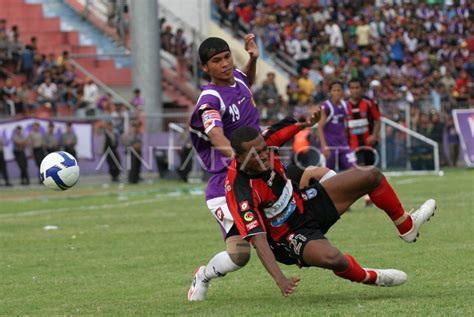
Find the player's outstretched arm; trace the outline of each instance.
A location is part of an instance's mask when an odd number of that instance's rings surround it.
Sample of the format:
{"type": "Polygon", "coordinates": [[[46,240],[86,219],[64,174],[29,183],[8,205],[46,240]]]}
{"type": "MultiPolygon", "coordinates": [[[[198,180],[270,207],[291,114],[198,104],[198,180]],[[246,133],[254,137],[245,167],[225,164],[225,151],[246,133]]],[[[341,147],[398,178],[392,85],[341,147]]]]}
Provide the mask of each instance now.
{"type": "Polygon", "coordinates": [[[321,111],[319,107],[316,107],[316,110],[307,118],[305,122],[296,122],[296,120],[288,117],[277,123],[273,125],[268,128],[262,133],[268,146],[281,146],[287,142],[295,136],[301,130],[314,125],[320,120],[321,115],[321,111]]]}
{"type": "Polygon", "coordinates": [[[321,117],[321,110],[320,106],[316,106],[314,112],[310,114],[309,118],[308,116],[305,122],[298,122],[297,125],[300,125],[302,129],[313,126],[320,121],[321,117]]]}
{"type": "Polygon", "coordinates": [[[245,45],[245,50],[248,52],[249,56],[249,60],[246,65],[243,71],[246,74],[250,84],[251,85],[255,82],[256,74],[256,70],[257,60],[259,56],[259,50],[257,45],[255,41],[255,35],[251,33],[246,35],[244,39],[245,45]]]}
{"type": "Polygon", "coordinates": [[[296,277],[287,278],[283,273],[279,267],[267,241],[266,234],[258,234],[253,236],[251,241],[256,249],[258,255],[263,265],[275,281],[281,291],[283,296],[287,297],[295,291],[299,281],[300,281],[300,278],[296,277]]]}

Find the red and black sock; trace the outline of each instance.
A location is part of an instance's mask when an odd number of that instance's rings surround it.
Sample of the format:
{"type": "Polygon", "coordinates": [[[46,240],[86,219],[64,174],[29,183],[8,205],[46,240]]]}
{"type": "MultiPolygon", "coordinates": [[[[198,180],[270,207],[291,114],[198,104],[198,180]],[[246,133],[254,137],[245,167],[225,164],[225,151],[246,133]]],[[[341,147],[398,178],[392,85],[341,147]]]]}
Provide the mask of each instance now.
{"type": "Polygon", "coordinates": [[[380,183],[369,195],[370,198],[375,205],[379,208],[385,211],[388,216],[389,216],[396,226],[401,235],[407,232],[412,228],[413,224],[411,217],[406,213],[394,190],[388,182],[384,176],[380,183]]]}
{"type": "Polygon", "coordinates": [[[350,280],[354,282],[369,284],[374,284],[376,280],[377,276],[376,272],[371,270],[366,270],[359,265],[353,257],[349,255],[345,255],[346,258],[349,264],[348,268],[342,272],[333,272],[338,276],[342,278],[350,280]]]}

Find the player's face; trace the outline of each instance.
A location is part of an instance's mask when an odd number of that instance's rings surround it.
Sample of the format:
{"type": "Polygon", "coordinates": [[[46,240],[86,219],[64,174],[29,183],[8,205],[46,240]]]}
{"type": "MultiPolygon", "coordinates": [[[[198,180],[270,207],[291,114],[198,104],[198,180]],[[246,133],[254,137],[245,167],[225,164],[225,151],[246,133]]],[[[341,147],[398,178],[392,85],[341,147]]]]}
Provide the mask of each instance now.
{"type": "Polygon", "coordinates": [[[244,142],[242,145],[246,153],[236,155],[236,158],[241,166],[240,168],[244,170],[247,174],[252,175],[259,174],[263,172],[267,171],[271,168],[270,155],[270,151],[263,137],[260,135],[255,139],[248,142],[244,142]]]}
{"type": "Polygon", "coordinates": [[[331,88],[330,93],[331,99],[338,102],[341,100],[343,93],[343,91],[341,85],[337,84],[334,84],[331,88]]]}
{"type": "Polygon", "coordinates": [[[360,84],[356,82],[352,83],[350,83],[350,86],[349,86],[351,98],[356,99],[360,99],[360,98],[362,94],[362,89],[360,84]]]}
{"type": "Polygon", "coordinates": [[[222,81],[228,81],[233,79],[233,70],[234,68],[233,59],[230,51],[225,51],[214,56],[203,66],[203,70],[210,75],[213,80],[222,81]]]}

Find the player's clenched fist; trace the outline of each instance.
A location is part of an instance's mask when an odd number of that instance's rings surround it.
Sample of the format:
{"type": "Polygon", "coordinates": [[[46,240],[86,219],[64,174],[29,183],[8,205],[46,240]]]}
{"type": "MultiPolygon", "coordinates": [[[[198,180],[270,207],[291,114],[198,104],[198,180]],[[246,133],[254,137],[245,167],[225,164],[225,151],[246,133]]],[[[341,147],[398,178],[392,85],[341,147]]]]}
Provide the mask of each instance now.
{"type": "Polygon", "coordinates": [[[259,50],[257,45],[255,41],[255,35],[251,33],[249,34],[247,34],[244,39],[245,45],[245,50],[249,53],[250,57],[250,58],[257,59],[259,56],[259,50]]]}

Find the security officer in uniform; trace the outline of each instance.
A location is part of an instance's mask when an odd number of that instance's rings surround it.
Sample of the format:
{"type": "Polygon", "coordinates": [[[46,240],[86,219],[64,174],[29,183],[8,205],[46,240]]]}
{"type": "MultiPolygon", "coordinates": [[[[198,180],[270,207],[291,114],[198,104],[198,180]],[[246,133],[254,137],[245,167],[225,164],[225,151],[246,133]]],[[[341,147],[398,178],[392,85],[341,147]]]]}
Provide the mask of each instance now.
{"type": "Polygon", "coordinates": [[[13,144],[13,153],[16,161],[20,170],[21,184],[24,185],[29,185],[30,183],[28,172],[27,160],[25,152],[26,147],[28,142],[27,138],[23,134],[23,129],[21,126],[17,126],[15,130],[14,134],[12,138],[13,144]]]}
{"type": "Polygon", "coordinates": [[[109,173],[112,179],[112,182],[119,182],[119,175],[121,171],[121,165],[120,158],[118,154],[117,149],[119,145],[119,136],[115,132],[113,128],[113,123],[109,121],[105,123],[104,136],[103,154],[107,156],[106,160],[109,167],[109,173]]]}
{"type": "Polygon", "coordinates": [[[77,160],[75,147],[77,143],[77,137],[72,128],[72,123],[67,121],[66,126],[66,131],[61,134],[61,144],[63,148],[64,151],[67,152],[73,156],[74,156],[77,160]]]}
{"type": "Polygon", "coordinates": [[[125,136],[124,141],[125,146],[126,144],[127,150],[127,155],[131,155],[129,175],[128,179],[130,184],[136,184],[141,180],[140,176],[141,164],[142,142],[142,135],[139,130],[139,124],[134,124],[130,129],[129,133],[125,136]]]}
{"type": "MultiPolygon", "coordinates": [[[[32,128],[32,129],[28,136],[28,144],[31,146],[34,159],[36,164],[38,168],[38,178],[40,174],[40,172],[39,174],[40,166],[42,161],[45,156],[45,152],[43,146],[43,137],[40,131],[40,126],[38,122],[34,122],[32,128]]],[[[41,180],[38,182],[41,183],[41,180]]]]}
{"type": "Polygon", "coordinates": [[[55,127],[53,122],[50,122],[48,126],[48,130],[43,139],[44,142],[44,146],[46,150],[47,154],[58,151],[59,149],[59,143],[57,138],[55,134],[54,127],[55,127]]]}
{"type": "Polygon", "coordinates": [[[5,182],[5,186],[11,186],[13,185],[9,182],[9,178],[8,171],[6,166],[6,162],[4,156],[4,140],[2,136],[0,134],[0,175],[1,173],[3,177],[5,182]]]}

